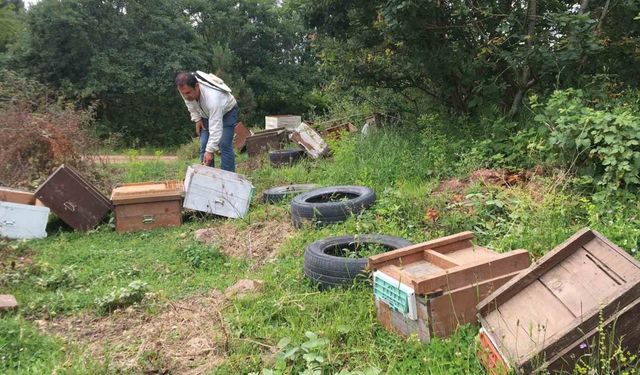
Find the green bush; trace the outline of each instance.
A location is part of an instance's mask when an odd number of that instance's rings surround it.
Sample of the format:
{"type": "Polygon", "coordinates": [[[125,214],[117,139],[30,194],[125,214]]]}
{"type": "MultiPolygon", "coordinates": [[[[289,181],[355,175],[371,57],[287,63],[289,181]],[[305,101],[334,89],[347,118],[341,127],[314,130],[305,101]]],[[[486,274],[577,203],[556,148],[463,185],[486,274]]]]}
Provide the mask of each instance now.
{"type": "Polygon", "coordinates": [[[554,92],[534,120],[548,127],[550,145],[553,151],[558,153],[567,167],[575,166],[580,168],[584,181],[614,189],[622,185],[638,185],[640,181],[640,113],[622,104],[615,104],[608,108],[598,106],[598,102],[590,100],[582,90],[569,89],[554,92]]]}
{"type": "Polygon", "coordinates": [[[100,311],[109,313],[116,309],[130,306],[137,303],[141,302],[149,288],[146,283],[138,280],[135,280],[126,287],[113,291],[107,295],[96,299],[95,303],[100,311]]]}

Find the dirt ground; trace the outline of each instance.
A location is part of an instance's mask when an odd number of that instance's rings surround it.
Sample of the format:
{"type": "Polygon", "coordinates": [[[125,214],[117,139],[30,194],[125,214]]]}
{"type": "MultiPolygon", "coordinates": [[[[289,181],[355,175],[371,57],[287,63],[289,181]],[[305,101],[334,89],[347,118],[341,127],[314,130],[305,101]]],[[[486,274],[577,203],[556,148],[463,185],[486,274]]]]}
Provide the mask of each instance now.
{"type": "Polygon", "coordinates": [[[205,373],[221,362],[226,354],[229,334],[221,313],[226,300],[220,292],[214,290],[207,295],[195,296],[184,300],[168,302],[158,314],[150,316],[134,308],[116,311],[112,315],[103,317],[87,314],[79,316],[58,318],[50,321],[40,320],[35,322],[43,330],[84,346],[93,357],[102,360],[108,359],[113,370],[133,370],[137,372],[163,374],[183,374],[192,375],[205,373]]]}
{"type": "Polygon", "coordinates": [[[274,258],[278,249],[294,230],[290,221],[287,216],[280,218],[275,218],[250,224],[245,228],[239,229],[234,223],[228,222],[218,226],[201,230],[201,241],[208,244],[217,244],[221,252],[232,257],[252,260],[254,269],[260,266],[270,259],[274,258]]]}

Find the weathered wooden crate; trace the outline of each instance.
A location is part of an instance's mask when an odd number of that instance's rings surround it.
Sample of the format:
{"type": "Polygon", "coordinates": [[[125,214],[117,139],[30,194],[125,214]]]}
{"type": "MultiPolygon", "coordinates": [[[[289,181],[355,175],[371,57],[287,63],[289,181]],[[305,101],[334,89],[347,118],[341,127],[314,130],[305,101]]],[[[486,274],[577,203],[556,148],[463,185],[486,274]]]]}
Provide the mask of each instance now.
{"type": "Polygon", "coordinates": [[[318,133],[305,123],[301,123],[292,133],[289,138],[298,144],[306,151],[308,155],[315,159],[323,156],[327,154],[329,150],[328,146],[326,143],[318,133]]]}
{"type": "Polygon", "coordinates": [[[234,147],[236,151],[241,152],[245,148],[246,144],[246,139],[253,134],[246,126],[243,122],[238,122],[235,127],[234,132],[234,147]]]}
{"type": "Polygon", "coordinates": [[[267,152],[270,150],[280,150],[285,142],[286,144],[286,130],[282,129],[275,129],[257,132],[253,135],[246,138],[246,146],[247,152],[250,157],[254,157],[267,152]]]}
{"type": "Polygon", "coordinates": [[[530,264],[528,252],[524,250],[516,250],[506,253],[500,253],[472,244],[473,232],[463,232],[455,235],[444,237],[374,256],[369,258],[369,266],[374,272],[374,286],[378,318],[382,325],[389,330],[405,336],[416,334],[422,342],[428,342],[433,336],[444,337],[449,336],[459,324],[477,323],[476,304],[483,298],[512,278],[530,264]]]}
{"type": "Polygon", "coordinates": [[[12,239],[26,239],[43,238],[47,236],[46,229],[48,218],[50,212],[49,208],[32,204],[24,204],[0,201],[0,237],[6,237],[12,239]]]}
{"type": "Polygon", "coordinates": [[[114,205],[117,232],[126,232],[150,229],[160,227],[173,227],[182,225],[182,202],[183,184],[179,181],[166,181],[162,182],[149,182],[125,184],[120,185],[113,189],[111,199],[114,205]]]}
{"type": "Polygon", "coordinates": [[[96,227],[112,208],[110,201],[89,182],[80,175],[76,170],[69,166],[60,165],[49,177],[33,194],[48,207],[62,220],[76,230],[88,230],[96,227]]]}
{"type": "Polygon", "coordinates": [[[320,134],[327,139],[339,139],[343,133],[357,133],[357,128],[351,123],[346,123],[338,125],[332,126],[325,129],[320,134]]]}
{"type": "Polygon", "coordinates": [[[302,121],[301,116],[289,115],[272,115],[270,116],[265,116],[265,129],[285,128],[289,130],[294,130],[298,126],[299,126],[302,121]]]}
{"type": "Polygon", "coordinates": [[[188,167],[184,182],[185,197],[183,207],[190,209],[232,218],[241,218],[245,216],[248,211],[251,199],[254,189],[253,185],[243,176],[235,173],[196,164],[188,167]]]}
{"type": "Polygon", "coordinates": [[[610,338],[616,344],[620,342],[625,352],[637,353],[640,348],[640,329],[637,324],[637,318],[640,314],[640,263],[596,231],[585,228],[554,249],[525,271],[504,285],[478,304],[477,308],[482,327],[480,342],[487,350],[478,352],[480,358],[491,374],[503,374],[510,368],[522,375],[545,369],[553,373],[557,371],[572,371],[576,362],[581,355],[593,352],[592,340],[597,337],[599,324],[605,331],[614,330],[610,338]]]}

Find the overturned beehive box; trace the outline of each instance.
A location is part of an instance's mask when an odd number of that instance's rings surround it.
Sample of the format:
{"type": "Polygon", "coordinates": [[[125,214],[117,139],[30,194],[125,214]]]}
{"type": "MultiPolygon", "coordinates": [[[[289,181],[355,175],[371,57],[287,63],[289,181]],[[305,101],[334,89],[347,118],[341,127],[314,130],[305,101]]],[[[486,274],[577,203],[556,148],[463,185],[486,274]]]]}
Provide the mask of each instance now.
{"type": "Polygon", "coordinates": [[[231,218],[241,218],[245,216],[248,211],[254,189],[253,184],[242,175],[219,169],[195,164],[188,167],[184,182],[184,186],[185,196],[183,206],[185,208],[218,215],[231,218]]]}
{"type": "Polygon", "coordinates": [[[613,331],[611,339],[626,351],[637,353],[640,345],[640,330],[637,325],[637,318],[640,314],[640,263],[596,231],[587,228],[580,231],[479,303],[477,308],[482,327],[480,335],[480,343],[483,348],[479,353],[480,359],[491,374],[505,374],[511,369],[520,374],[527,374],[539,371],[573,371],[575,364],[582,355],[594,353],[595,348],[591,346],[598,333],[598,327],[608,332],[613,331]]]}
{"type": "Polygon", "coordinates": [[[268,116],[265,116],[265,129],[269,129],[284,128],[290,130],[294,130],[302,121],[301,116],[291,115],[272,115],[268,116]]]}
{"type": "Polygon", "coordinates": [[[286,144],[287,134],[285,129],[276,128],[274,129],[261,131],[247,137],[245,141],[247,153],[250,157],[254,157],[272,150],[280,150],[285,142],[286,144]]]}
{"type": "Polygon", "coordinates": [[[24,239],[43,238],[47,236],[46,227],[50,210],[46,207],[42,206],[41,202],[37,201],[33,193],[16,190],[8,188],[0,187],[0,236],[12,239],[24,239]]]}
{"type": "Polygon", "coordinates": [[[515,250],[503,254],[472,244],[474,236],[472,232],[463,232],[458,234],[440,238],[374,256],[369,258],[369,266],[374,272],[374,291],[378,318],[381,324],[389,330],[405,336],[416,334],[421,341],[428,342],[433,336],[444,337],[448,336],[461,324],[477,322],[476,305],[483,298],[515,276],[530,265],[528,252],[524,250],[515,250]]]}
{"type": "Polygon", "coordinates": [[[97,226],[111,210],[111,202],[91,183],[72,167],[65,165],[60,165],[34,193],[35,197],[49,207],[53,213],[74,229],[81,231],[89,230],[97,226]]]}

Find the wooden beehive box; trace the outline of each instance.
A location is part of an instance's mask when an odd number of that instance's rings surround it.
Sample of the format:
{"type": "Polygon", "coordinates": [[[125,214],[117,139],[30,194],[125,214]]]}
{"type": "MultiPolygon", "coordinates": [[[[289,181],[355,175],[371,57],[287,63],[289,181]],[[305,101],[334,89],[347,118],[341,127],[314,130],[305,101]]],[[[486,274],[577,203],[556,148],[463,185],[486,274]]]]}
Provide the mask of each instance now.
{"type": "Polygon", "coordinates": [[[32,204],[25,204],[0,201],[0,237],[6,237],[12,239],[28,239],[43,238],[47,236],[46,227],[50,210],[49,208],[32,204]]]}
{"type": "Polygon", "coordinates": [[[302,121],[301,116],[289,115],[273,115],[269,116],[265,116],[265,129],[269,129],[284,128],[290,130],[294,130],[302,121]]]}
{"type": "Polygon", "coordinates": [[[116,231],[121,232],[126,232],[150,229],[160,227],[173,227],[182,225],[182,201],[183,186],[180,181],[166,181],[162,182],[150,182],[123,184],[113,189],[111,199],[115,207],[116,231]]]}
{"type": "Polygon", "coordinates": [[[99,224],[112,208],[110,201],[89,182],[80,175],[76,170],[69,166],[60,165],[34,193],[35,197],[49,207],[53,213],[74,229],[83,231],[91,229],[99,224]]]}
{"type": "Polygon", "coordinates": [[[305,123],[301,123],[292,133],[289,138],[294,141],[302,147],[310,157],[316,159],[325,155],[329,150],[328,146],[322,137],[318,133],[305,123]]]}
{"type": "Polygon", "coordinates": [[[332,126],[325,129],[320,134],[327,139],[339,139],[343,133],[357,133],[357,128],[351,123],[346,123],[338,125],[332,126]]]}
{"type": "Polygon", "coordinates": [[[640,330],[637,325],[637,318],[640,314],[640,263],[596,231],[586,228],[577,233],[478,304],[477,308],[482,327],[480,342],[487,349],[479,353],[480,359],[492,374],[506,373],[506,369],[511,368],[521,374],[529,374],[539,369],[572,371],[578,358],[593,351],[592,339],[597,337],[599,321],[606,331],[615,327],[615,337],[609,337],[617,344],[622,338],[622,348],[637,354],[640,344],[640,330]]]}
{"type": "Polygon", "coordinates": [[[450,236],[444,237],[374,256],[369,258],[369,266],[374,272],[374,287],[378,318],[382,325],[389,330],[405,336],[417,334],[421,341],[428,342],[433,336],[444,337],[449,336],[459,324],[476,323],[476,303],[516,275],[530,264],[528,252],[524,250],[516,250],[505,253],[500,253],[472,244],[473,232],[464,232],[450,236]]]}
{"type": "Polygon", "coordinates": [[[267,152],[270,150],[279,150],[286,141],[286,130],[282,129],[275,129],[271,130],[268,130],[257,132],[253,135],[246,137],[246,146],[247,152],[250,157],[254,157],[267,152]]]}
{"type": "Polygon", "coordinates": [[[231,172],[195,164],[188,167],[184,183],[185,196],[183,207],[190,209],[232,218],[241,218],[245,216],[248,211],[251,199],[254,189],[253,185],[244,176],[231,172]]]}
{"type": "Polygon", "coordinates": [[[238,122],[235,127],[234,132],[234,147],[237,152],[241,152],[245,148],[246,144],[246,139],[253,134],[246,126],[243,122],[238,122]]]}

